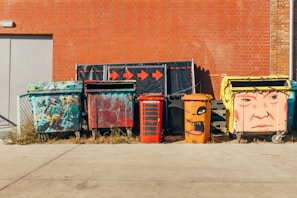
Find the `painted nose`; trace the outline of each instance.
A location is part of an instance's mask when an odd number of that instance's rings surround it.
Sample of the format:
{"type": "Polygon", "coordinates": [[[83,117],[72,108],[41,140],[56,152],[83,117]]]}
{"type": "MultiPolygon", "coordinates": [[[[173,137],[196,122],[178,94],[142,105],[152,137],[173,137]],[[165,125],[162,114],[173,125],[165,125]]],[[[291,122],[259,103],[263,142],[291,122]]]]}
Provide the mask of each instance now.
{"type": "Polygon", "coordinates": [[[252,109],[253,113],[253,117],[260,119],[262,119],[269,116],[269,113],[266,108],[267,108],[266,102],[265,102],[263,98],[259,98],[258,96],[258,100],[256,104],[254,104],[254,108],[252,109]]]}
{"type": "Polygon", "coordinates": [[[259,119],[262,119],[269,116],[269,112],[262,108],[257,108],[259,109],[256,109],[254,114],[252,115],[255,117],[259,119]]]}

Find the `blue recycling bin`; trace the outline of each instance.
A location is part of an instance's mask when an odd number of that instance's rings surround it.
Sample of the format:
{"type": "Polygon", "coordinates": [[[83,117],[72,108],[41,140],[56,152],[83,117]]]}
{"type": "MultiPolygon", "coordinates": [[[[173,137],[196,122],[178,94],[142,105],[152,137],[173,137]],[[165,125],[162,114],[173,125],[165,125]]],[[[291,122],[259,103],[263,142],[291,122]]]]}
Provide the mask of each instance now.
{"type": "Polygon", "coordinates": [[[297,82],[293,80],[291,80],[291,91],[290,95],[288,99],[288,126],[291,130],[294,127],[295,113],[296,94],[297,90],[297,82]]]}

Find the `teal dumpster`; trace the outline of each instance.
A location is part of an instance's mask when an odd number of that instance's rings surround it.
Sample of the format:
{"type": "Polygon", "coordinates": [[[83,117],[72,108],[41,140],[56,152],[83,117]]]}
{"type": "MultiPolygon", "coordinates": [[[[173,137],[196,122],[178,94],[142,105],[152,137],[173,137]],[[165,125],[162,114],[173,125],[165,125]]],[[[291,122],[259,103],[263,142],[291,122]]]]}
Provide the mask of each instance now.
{"type": "Polygon", "coordinates": [[[290,95],[288,99],[288,127],[290,131],[294,126],[295,114],[295,108],[297,87],[297,82],[293,80],[291,80],[291,91],[290,95]]]}
{"type": "Polygon", "coordinates": [[[60,132],[75,132],[76,137],[79,138],[80,136],[82,118],[81,115],[82,90],[83,86],[81,81],[61,81],[57,82],[40,82],[30,83],[27,88],[27,92],[29,93],[32,109],[34,117],[34,125],[35,129],[38,134],[41,141],[46,141],[47,136],[46,135],[47,133],[60,132]]]}

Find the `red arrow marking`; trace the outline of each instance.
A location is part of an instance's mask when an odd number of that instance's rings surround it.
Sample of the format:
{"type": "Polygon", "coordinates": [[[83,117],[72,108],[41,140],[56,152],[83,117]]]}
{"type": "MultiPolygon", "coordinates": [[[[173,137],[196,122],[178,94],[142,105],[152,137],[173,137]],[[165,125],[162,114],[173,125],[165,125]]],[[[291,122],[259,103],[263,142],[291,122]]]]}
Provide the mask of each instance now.
{"type": "Polygon", "coordinates": [[[124,74],[123,72],[123,77],[127,79],[128,80],[129,80],[134,76],[133,73],[131,73],[128,69],[124,74]]]}
{"type": "Polygon", "coordinates": [[[111,72],[109,77],[113,80],[117,79],[119,76],[119,74],[113,70],[111,71],[113,72],[111,72]]]}
{"type": "Polygon", "coordinates": [[[156,79],[157,80],[158,80],[164,75],[158,70],[157,69],[155,73],[152,73],[152,77],[156,79]]]}
{"type": "Polygon", "coordinates": [[[140,74],[139,72],[137,75],[138,78],[141,78],[142,81],[148,77],[148,74],[143,70],[142,69],[140,74]]]}

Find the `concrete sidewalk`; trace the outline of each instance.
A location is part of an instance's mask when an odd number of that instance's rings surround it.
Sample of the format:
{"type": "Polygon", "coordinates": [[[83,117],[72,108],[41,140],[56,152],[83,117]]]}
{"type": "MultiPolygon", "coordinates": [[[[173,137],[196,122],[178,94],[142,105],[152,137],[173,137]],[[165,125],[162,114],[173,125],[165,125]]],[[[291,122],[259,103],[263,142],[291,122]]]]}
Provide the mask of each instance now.
{"type": "Polygon", "coordinates": [[[26,146],[14,145],[6,145],[0,146],[1,157],[0,162],[0,197],[82,197],[166,197],[273,197],[296,197],[297,193],[297,144],[203,144],[199,145],[189,144],[124,144],[118,145],[80,144],[35,144],[26,146]]]}

